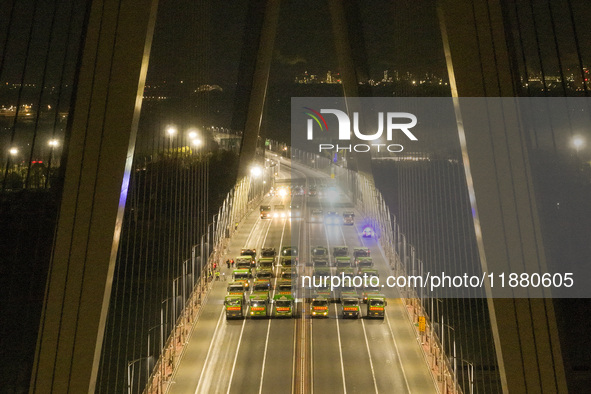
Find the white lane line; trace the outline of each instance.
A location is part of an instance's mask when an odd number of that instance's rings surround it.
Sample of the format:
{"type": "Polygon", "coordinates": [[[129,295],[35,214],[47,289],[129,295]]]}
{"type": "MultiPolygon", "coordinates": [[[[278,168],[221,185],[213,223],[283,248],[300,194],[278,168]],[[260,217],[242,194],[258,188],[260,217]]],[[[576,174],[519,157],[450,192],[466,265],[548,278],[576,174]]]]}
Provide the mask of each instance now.
{"type": "Polygon", "coordinates": [[[402,371],[405,384],[409,393],[411,393],[411,391],[406,373],[404,369],[397,342],[393,333],[392,327],[389,320],[388,315],[385,310],[384,314],[393,340],[393,341],[397,356],[399,360],[401,371],[402,371]]]}
{"type": "Polygon", "coordinates": [[[227,391],[227,394],[229,394],[232,384],[233,377],[235,370],[237,360],[240,347],[244,329],[247,318],[244,318],[243,323],[240,334],[236,352],[231,372],[229,379],[229,383],[227,391]]]}
{"type": "MultiPolygon", "coordinates": [[[[262,393],[263,384],[266,360],[270,332],[270,328],[272,319],[271,316],[267,316],[269,317],[267,330],[265,343],[264,354],[261,371],[260,380],[259,393],[262,393]]],[[[266,241],[271,225],[267,228],[267,231],[263,240],[262,245],[264,245],[266,241]]],[[[284,230],[285,228],[285,223],[284,225],[284,230]]],[[[282,232],[282,236],[283,238],[283,234],[282,232]]],[[[270,305],[269,303],[269,307],[270,309],[270,305]]]]}
{"type": "MultiPolygon", "coordinates": [[[[411,392],[408,380],[400,354],[396,339],[393,333],[393,331],[387,311],[385,309],[384,313],[391,335],[400,364],[401,371],[402,371],[406,386],[409,393],[411,392]]],[[[387,266],[391,269],[389,262],[382,247],[378,241],[377,245],[384,260],[387,266]]]]}
{"type": "Polygon", "coordinates": [[[343,393],[345,394],[347,393],[346,386],[344,368],[343,356],[342,351],[342,346],[340,333],[339,322],[338,313],[337,309],[336,304],[334,304],[336,317],[337,333],[338,340],[339,346],[339,351],[341,366],[342,377],[343,387],[343,393]]]}
{"type": "Polygon", "coordinates": [[[362,325],[367,349],[369,357],[370,366],[372,374],[373,381],[375,389],[375,392],[378,393],[378,389],[375,374],[372,358],[369,345],[367,334],[363,318],[361,320],[362,325]]]}
{"type": "Polygon", "coordinates": [[[266,338],[264,351],[264,355],[262,364],[262,368],[260,378],[259,394],[262,393],[264,376],[265,368],[266,357],[267,353],[269,339],[270,327],[272,318],[271,320],[269,317],[268,324],[266,338]]]}
{"type": "Polygon", "coordinates": [[[311,382],[310,389],[312,394],[314,391],[314,375],[313,346],[313,340],[312,325],[312,321],[310,321],[310,366],[311,382]]]}
{"type": "MultiPolygon", "coordinates": [[[[296,353],[297,337],[296,333],[297,327],[297,319],[294,318],[294,335],[293,350],[292,371],[292,377],[295,377],[296,365],[296,359],[297,351],[296,353]]],[[[295,390],[294,383],[295,378],[292,378],[292,383],[291,392],[294,393],[294,388],[295,390]]]]}
{"type": "MultiPolygon", "coordinates": [[[[337,335],[339,346],[339,353],[341,365],[342,378],[343,384],[343,392],[346,394],[347,390],[346,389],[346,385],[344,368],[344,364],[342,350],[342,345],[340,331],[339,318],[336,303],[334,304],[335,310],[336,323],[337,331],[337,335]]],[[[328,230],[326,225],[324,225],[327,239],[327,246],[329,247],[330,243],[329,242],[328,230]]],[[[342,228],[340,228],[343,238],[343,242],[345,242],[344,237],[342,233],[342,228]]],[[[335,262],[336,265],[336,259],[335,262]]]]}
{"type": "Polygon", "coordinates": [[[197,386],[195,392],[196,393],[198,393],[200,388],[203,376],[204,373],[207,367],[208,362],[214,343],[217,343],[216,339],[218,335],[218,329],[223,317],[224,313],[224,309],[223,306],[215,328],[214,334],[210,343],[204,364],[202,369],[200,375],[197,386]]]}

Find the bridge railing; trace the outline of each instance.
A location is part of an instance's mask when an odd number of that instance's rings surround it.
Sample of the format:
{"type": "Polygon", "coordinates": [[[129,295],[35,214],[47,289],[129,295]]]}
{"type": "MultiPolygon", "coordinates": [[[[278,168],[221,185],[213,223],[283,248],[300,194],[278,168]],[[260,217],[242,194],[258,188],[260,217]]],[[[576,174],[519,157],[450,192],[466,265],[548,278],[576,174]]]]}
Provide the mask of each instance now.
{"type": "MultiPolygon", "coordinates": [[[[165,344],[160,347],[160,355],[148,378],[143,393],[150,394],[162,394],[168,392],[175,372],[195,325],[201,313],[204,304],[214,283],[215,265],[220,265],[227,249],[229,240],[237,229],[239,224],[257,205],[268,191],[270,186],[270,182],[264,182],[266,173],[261,177],[249,175],[238,181],[234,187],[227,195],[222,205],[207,228],[207,232],[202,236],[201,243],[192,247],[191,258],[182,265],[190,268],[191,273],[199,273],[193,276],[192,288],[179,291],[180,300],[175,292],[172,297],[173,301],[173,320],[176,324],[169,334],[161,333],[161,338],[168,334],[166,340],[160,339],[165,344]],[[176,310],[180,310],[177,317],[176,310]]],[[[180,290],[177,279],[171,288],[180,290]]],[[[132,376],[133,372],[128,369],[128,376],[132,376]]],[[[135,392],[130,384],[129,392],[135,392]]],[[[160,325],[161,329],[165,326],[163,320],[160,325]]]]}
{"type": "MultiPolygon", "coordinates": [[[[341,189],[347,192],[357,211],[362,214],[363,227],[369,227],[378,241],[395,276],[422,275],[423,264],[417,259],[414,246],[409,243],[405,235],[401,232],[395,216],[390,211],[381,193],[370,179],[362,174],[346,168],[344,161],[338,161],[338,165],[332,160],[323,156],[291,147],[286,150],[290,153],[291,160],[318,171],[334,179],[341,189]]],[[[445,342],[443,324],[441,324],[441,330],[436,329],[425,308],[426,296],[423,288],[407,286],[401,289],[401,295],[405,304],[408,316],[414,327],[417,340],[422,350],[431,373],[440,392],[447,393],[462,393],[457,376],[457,361],[455,355],[455,344],[451,353],[447,355],[443,344],[452,342],[445,342]]]]}

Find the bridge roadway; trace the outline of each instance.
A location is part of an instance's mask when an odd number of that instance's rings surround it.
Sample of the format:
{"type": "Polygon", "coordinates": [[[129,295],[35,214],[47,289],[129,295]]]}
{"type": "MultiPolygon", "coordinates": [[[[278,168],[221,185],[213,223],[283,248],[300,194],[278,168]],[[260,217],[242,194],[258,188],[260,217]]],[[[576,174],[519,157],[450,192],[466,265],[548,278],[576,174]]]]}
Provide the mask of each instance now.
{"type": "MultiPolygon", "coordinates": [[[[225,320],[223,301],[227,282],[220,281],[215,283],[189,341],[171,385],[170,393],[293,393],[295,387],[294,376],[300,353],[295,352],[300,335],[296,335],[296,324],[301,317],[292,319],[263,319],[225,320]]],[[[397,291],[384,287],[383,292],[389,298],[385,320],[356,319],[346,320],[337,317],[340,303],[331,304],[328,319],[311,319],[311,335],[305,346],[309,346],[310,361],[304,364],[309,370],[304,374],[311,382],[309,391],[321,393],[436,393],[435,386],[397,291]]],[[[258,253],[262,247],[275,247],[279,253],[282,246],[300,245],[300,274],[311,274],[311,268],[305,265],[309,258],[309,246],[324,245],[332,252],[334,245],[367,246],[383,281],[391,272],[376,241],[372,239],[361,239],[358,226],[329,225],[309,222],[309,211],[314,208],[328,209],[330,205],[324,197],[310,197],[296,196],[292,200],[303,207],[303,219],[281,219],[261,220],[256,209],[242,222],[230,245],[228,256],[237,256],[242,247],[256,248],[258,253]]],[[[329,181],[312,170],[294,166],[291,170],[284,160],[280,177],[292,176],[306,179],[310,184],[329,181]]],[[[341,195],[336,210],[340,213],[348,204],[341,195]]],[[[279,197],[267,198],[270,205],[281,204],[279,197]]],[[[232,272],[224,266],[222,270],[228,278],[232,272]]]]}

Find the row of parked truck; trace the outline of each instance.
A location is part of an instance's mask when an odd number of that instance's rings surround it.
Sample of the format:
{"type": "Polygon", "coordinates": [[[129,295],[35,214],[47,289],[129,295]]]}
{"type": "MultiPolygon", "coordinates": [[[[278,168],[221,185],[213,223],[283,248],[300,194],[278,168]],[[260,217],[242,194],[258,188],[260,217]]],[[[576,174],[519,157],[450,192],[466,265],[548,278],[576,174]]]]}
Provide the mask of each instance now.
{"type": "MultiPolygon", "coordinates": [[[[378,271],[374,268],[369,249],[362,247],[353,248],[353,256],[349,255],[349,248],[345,246],[334,246],[331,260],[327,247],[315,246],[310,249],[312,269],[312,284],[303,290],[303,297],[310,300],[310,315],[314,317],[328,316],[330,302],[340,302],[342,318],[358,318],[362,316],[361,303],[366,304],[366,316],[383,318],[387,298],[380,292],[379,281],[370,278],[378,278],[378,271]],[[326,279],[336,274],[348,279],[335,289],[330,289],[330,283],[326,279]],[[354,279],[358,276],[363,279],[364,286],[360,287],[354,279]]],[[[235,265],[225,298],[226,318],[261,317],[293,317],[296,313],[296,305],[292,283],[297,281],[298,250],[294,247],[288,246],[282,248],[278,257],[274,248],[264,248],[257,260],[255,249],[243,249],[240,256],[235,259],[235,265]],[[277,271],[275,261],[280,261],[277,271]],[[270,284],[275,281],[275,288],[270,284]]]]}
{"type": "Polygon", "coordinates": [[[241,249],[241,255],[235,259],[235,267],[232,273],[232,281],[228,286],[224,304],[225,306],[227,319],[249,317],[293,317],[295,313],[295,301],[292,290],[292,267],[297,266],[297,247],[286,246],[281,249],[279,259],[281,267],[276,283],[275,289],[272,288],[271,282],[275,277],[275,262],[277,258],[275,248],[263,248],[259,258],[256,260],[256,249],[241,249]],[[275,290],[274,294],[271,298],[271,291],[275,290]]]}

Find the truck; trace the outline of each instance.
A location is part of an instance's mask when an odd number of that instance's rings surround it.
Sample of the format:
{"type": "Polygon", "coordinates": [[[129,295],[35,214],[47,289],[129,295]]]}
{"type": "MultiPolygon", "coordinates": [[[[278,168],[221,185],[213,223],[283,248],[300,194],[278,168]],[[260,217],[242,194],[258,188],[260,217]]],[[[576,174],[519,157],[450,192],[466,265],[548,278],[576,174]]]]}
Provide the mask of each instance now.
{"type": "Polygon", "coordinates": [[[334,246],[333,249],[333,256],[334,258],[339,257],[349,256],[349,250],[347,246],[334,246]]]}
{"type": "Polygon", "coordinates": [[[378,286],[372,286],[371,284],[367,284],[369,285],[365,287],[364,288],[362,292],[362,301],[363,303],[367,303],[368,298],[373,295],[380,294],[381,289],[378,284],[378,286]]]}
{"type": "Polygon", "coordinates": [[[275,205],[274,208],[273,217],[276,218],[284,218],[286,217],[285,206],[283,205],[275,205]]]}
{"type": "Polygon", "coordinates": [[[295,300],[291,294],[275,294],[273,301],[273,316],[278,317],[293,317],[295,313],[295,300]]]}
{"type": "Polygon", "coordinates": [[[361,318],[361,312],[359,300],[356,296],[354,297],[347,297],[343,298],[341,302],[342,316],[344,318],[361,318]]]}
{"type": "Polygon", "coordinates": [[[267,317],[269,309],[269,291],[254,291],[250,296],[250,311],[249,315],[252,317],[267,317]]]}
{"type": "Polygon", "coordinates": [[[276,255],[276,249],[272,247],[266,247],[261,249],[261,257],[272,258],[274,258],[276,255]]]}
{"type": "Polygon", "coordinates": [[[274,266],[274,258],[268,257],[260,257],[257,263],[257,269],[273,270],[274,266]]]}
{"type": "Polygon", "coordinates": [[[357,275],[361,276],[363,278],[364,276],[368,280],[373,277],[375,277],[379,278],[379,273],[377,269],[373,268],[362,268],[357,270],[357,275]]]}
{"type": "Polygon", "coordinates": [[[351,211],[344,211],[343,214],[343,224],[346,225],[354,225],[354,218],[355,216],[353,212],[351,211]]]}
{"type": "Polygon", "coordinates": [[[276,290],[276,294],[283,295],[292,295],[292,284],[291,280],[287,281],[285,280],[281,280],[277,282],[276,290]]]}
{"type": "Polygon", "coordinates": [[[379,318],[383,319],[385,315],[385,308],[387,305],[386,297],[382,294],[372,294],[368,295],[367,302],[367,317],[372,317],[379,318]]]}
{"type": "Polygon", "coordinates": [[[315,258],[312,260],[313,266],[314,268],[329,267],[329,262],[327,259],[323,258],[315,258]]]}
{"type": "Polygon", "coordinates": [[[356,257],[354,261],[355,266],[360,270],[364,268],[373,268],[374,265],[371,257],[356,257]]]}
{"type": "Polygon", "coordinates": [[[250,286],[250,282],[249,280],[251,276],[251,272],[250,269],[235,269],[232,274],[232,277],[233,281],[238,282],[242,282],[247,290],[250,286]]]}
{"type": "Polygon", "coordinates": [[[321,297],[317,297],[319,298],[315,298],[311,301],[310,310],[312,317],[328,317],[329,300],[327,298],[321,297]]]}
{"type": "Polygon", "coordinates": [[[341,224],[341,218],[339,214],[335,211],[328,211],[325,216],[324,221],[325,224],[330,225],[334,225],[341,224]]]}
{"type": "Polygon", "coordinates": [[[349,256],[340,256],[335,258],[335,266],[337,269],[337,270],[345,268],[350,268],[351,266],[351,260],[349,256]]]}
{"type": "Polygon", "coordinates": [[[258,280],[266,280],[270,281],[272,279],[273,275],[273,271],[266,269],[257,269],[255,272],[254,277],[258,280]]]}
{"type": "Polygon", "coordinates": [[[356,288],[352,286],[344,285],[339,288],[340,290],[339,299],[340,297],[340,301],[342,304],[344,300],[347,299],[353,298],[358,299],[358,296],[356,288]]]}
{"type": "Polygon", "coordinates": [[[297,257],[298,255],[298,251],[297,247],[287,246],[285,246],[281,248],[281,256],[286,257],[297,257]]]}
{"type": "Polygon", "coordinates": [[[296,270],[291,268],[282,268],[281,273],[279,277],[282,280],[290,280],[288,281],[296,280],[297,282],[298,275],[296,270]]]}
{"type": "Polygon", "coordinates": [[[288,256],[290,257],[282,257],[280,263],[282,268],[288,268],[293,267],[297,265],[297,261],[294,257],[288,256]]]}
{"type": "Polygon", "coordinates": [[[326,247],[320,246],[313,246],[315,247],[311,247],[311,254],[312,258],[326,258],[328,255],[328,251],[326,247]]]}
{"type": "Polygon", "coordinates": [[[253,267],[254,258],[250,255],[243,255],[245,256],[240,256],[236,257],[235,262],[235,267],[238,269],[249,269],[253,267]]]}
{"type": "Polygon", "coordinates": [[[327,282],[323,281],[322,278],[332,275],[329,267],[318,267],[314,269],[312,274],[316,279],[312,282],[317,284],[311,289],[311,298],[315,298],[324,297],[330,301],[334,300],[333,294],[329,287],[327,282]]]}
{"type": "Polygon", "coordinates": [[[253,293],[265,293],[268,298],[271,287],[270,282],[269,280],[261,279],[256,279],[253,284],[252,289],[253,293]]]}
{"type": "Polygon", "coordinates": [[[363,257],[370,257],[370,251],[368,247],[354,247],[353,250],[353,256],[354,258],[363,257]]]}
{"type": "Polygon", "coordinates": [[[260,218],[263,219],[271,219],[271,206],[269,205],[261,205],[260,208],[260,218]]]}
{"type": "Polygon", "coordinates": [[[244,282],[239,281],[237,282],[230,282],[227,287],[227,295],[244,295],[247,290],[246,285],[245,287],[244,282]]]}
{"type": "Polygon", "coordinates": [[[226,314],[226,320],[234,318],[239,319],[244,318],[245,314],[246,305],[244,295],[235,295],[225,295],[224,305],[226,314]]]}
{"type": "Polygon", "coordinates": [[[310,214],[310,222],[319,223],[323,222],[324,218],[324,214],[323,210],[319,209],[313,209],[310,214]]]}

